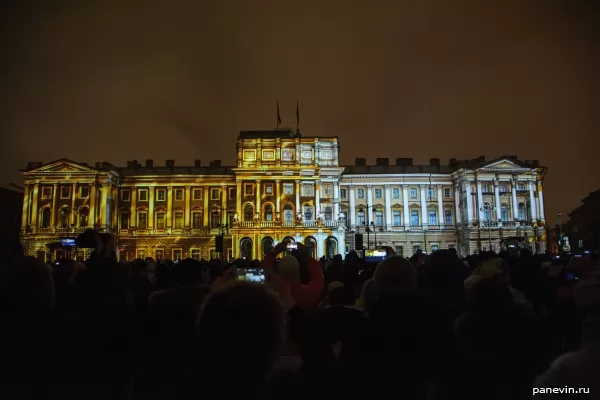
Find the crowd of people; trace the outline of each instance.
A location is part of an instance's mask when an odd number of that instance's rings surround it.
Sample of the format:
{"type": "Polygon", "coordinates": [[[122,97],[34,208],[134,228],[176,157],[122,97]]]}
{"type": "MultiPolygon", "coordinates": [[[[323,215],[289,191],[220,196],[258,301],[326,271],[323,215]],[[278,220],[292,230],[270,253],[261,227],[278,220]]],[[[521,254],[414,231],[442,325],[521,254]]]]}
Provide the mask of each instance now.
{"type": "Polygon", "coordinates": [[[236,260],[232,263],[187,259],[176,263],[168,260],[139,259],[126,263],[117,262],[113,249],[97,239],[94,252],[84,263],[65,259],[56,265],[46,264],[15,249],[3,259],[0,281],[0,311],[2,315],[0,367],[1,398],[160,399],[235,397],[254,398],[327,397],[376,399],[383,398],[427,400],[569,398],[582,389],[591,398],[599,397],[600,345],[600,267],[594,253],[573,257],[535,256],[528,251],[494,253],[485,251],[461,260],[452,249],[405,258],[388,249],[389,257],[378,263],[367,263],[355,252],[316,261],[302,245],[291,251],[283,241],[261,261],[236,260]],[[262,278],[257,283],[240,280],[241,273],[255,270],[262,278]],[[552,388],[566,389],[562,395],[552,388]]]}

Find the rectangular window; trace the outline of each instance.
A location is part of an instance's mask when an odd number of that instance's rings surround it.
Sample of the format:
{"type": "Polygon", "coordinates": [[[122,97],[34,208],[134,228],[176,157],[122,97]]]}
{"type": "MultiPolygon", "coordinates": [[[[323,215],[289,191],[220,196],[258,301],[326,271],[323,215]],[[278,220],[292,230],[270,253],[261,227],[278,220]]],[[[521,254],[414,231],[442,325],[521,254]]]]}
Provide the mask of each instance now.
{"type": "Polygon", "coordinates": [[[195,229],[201,229],[203,226],[202,213],[200,212],[193,212],[192,215],[192,228],[195,229]]]}
{"type": "Polygon", "coordinates": [[[413,248],[414,255],[415,254],[420,250],[421,250],[421,247],[419,245],[414,245],[413,248]]]}
{"type": "Polygon", "coordinates": [[[212,188],[211,191],[211,199],[214,200],[220,200],[220,194],[221,190],[217,188],[212,188]]]}
{"type": "Polygon", "coordinates": [[[136,258],[143,259],[145,259],[145,249],[136,249],[136,258]]]}
{"type": "Polygon", "coordinates": [[[340,197],[344,199],[347,198],[347,189],[340,189],[340,197]]]}
{"type": "Polygon", "coordinates": [[[148,190],[146,189],[139,189],[138,196],[138,200],[141,201],[148,201],[148,190]]]}
{"type": "Polygon", "coordinates": [[[395,246],[395,249],[396,255],[403,256],[403,246],[395,246]]]}
{"type": "Polygon", "coordinates": [[[42,190],[42,199],[51,199],[52,195],[52,187],[43,187],[42,190]]]}
{"type": "Polygon", "coordinates": [[[431,247],[431,251],[434,252],[438,250],[439,248],[439,246],[437,245],[432,245],[431,247]]]}
{"type": "Polygon", "coordinates": [[[325,196],[332,196],[333,194],[333,188],[331,184],[328,184],[324,185],[324,192],[325,196]]]}
{"type": "Polygon", "coordinates": [[[364,189],[357,189],[357,198],[362,198],[360,199],[364,198],[364,189]]]}
{"type": "Polygon", "coordinates": [[[273,193],[273,184],[265,184],[264,188],[265,190],[265,194],[270,195],[274,194],[273,193]]]}
{"type": "Polygon", "coordinates": [[[412,210],[411,213],[411,226],[418,226],[419,224],[419,215],[417,210],[412,210]]]}
{"type": "Polygon", "coordinates": [[[375,198],[379,198],[378,199],[382,198],[382,189],[378,188],[376,188],[375,191],[375,198]]]}
{"type": "Polygon", "coordinates": [[[160,212],[156,214],[156,229],[165,229],[165,213],[161,212],[160,212]]]}
{"type": "Polygon", "coordinates": [[[147,213],[145,212],[139,212],[138,215],[138,224],[137,228],[140,229],[147,229],[147,213]]]}
{"type": "Polygon", "coordinates": [[[89,186],[82,186],[80,189],[80,198],[84,199],[89,198],[89,186]]]}
{"type": "Polygon", "coordinates": [[[192,249],[191,252],[191,258],[198,261],[202,258],[201,257],[200,253],[201,254],[199,249],[192,249]]]}
{"type": "Polygon", "coordinates": [[[235,200],[237,195],[237,189],[235,188],[228,188],[228,199],[231,200],[235,200]]]}
{"type": "Polygon", "coordinates": [[[182,189],[175,189],[175,201],[183,201],[184,199],[184,190],[182,189]]]}
{"type": "Polygon", "coordinates": [[[357,224],[358,226],[362,226],[365,225],[365,217],[364,212],[358,212],[357,217],[357,224]]]}
{"type": "Polygon", "coordinates": [[[397,210],[394,210],[393,213],[393,225],[396,226],[401,226],[401,219],[402,221],[401,215],[401,211],[397,210]]]}
{"type": "Polygon", "coordinates": [[[445,224],[447,225],[451,225],[453,224],[453,220],[452,213],[450,210],[446,210],[445,213],[445,224]]]}
{"type": "Polygon", "coordinates": [[[202,198],[202,189],[193,189],[193,200],[201,200],[202,198]]]}
{"type": "Polygon", "coordinates": [[[521,191],[525,191],[525,184],[521,183],[518,183],[517,188],[517,190],[521,191]]]}
{"type": "Polygon", "coordinates": [[[164,250],[162,249],[158,249],[156,250],[155,251],[155,260],[163,260],[164,258],[164,250]]]}
{"type": "Polygon", "coordinates": [[[218,228],[220,225],[220,217],[219,212],[215,211],[211,213],[211,228],[214,229],[218,228]]]}
{"type": "Polygon", "coordinates": [[[130,201],[130,189],[122,189],[121,192],[121,200],[124,201],[130,201]]]}
{"type": "Polygon", "coordinates": [[[63,186],[62,188],[61,186],[60,197],[62,199],[69,199],[71,195],[71,187],[67,187],[63,186]]]}
{"type": "Polygon", "coordinates": [[[184,219],[184,213],[182,212],[175,212],[174,217],[174,228],[177,229],[183,229],[184,219]]]}
{"type": "Polygon", "coordinates": [[[156,189],[156,201],[165,201],[166,199],[166,190],[164,189],[156,189]]]}
{"type": "Polygon", "coordinates": [[[293,184],[291,184],[285,183],[287,184],[283,184],[283,194],[286,195],[292,195],[293,193],[293,184]]]}
{"type": "Polygon", "coordinates": [[[450,198],[451,196],[451,189],[449,188],[445,188],[444,191],[444,197],[446,198],[450,198]]]}
{"type": "Polygon", "coordinates": [[[313,185],[309,184],[304,184],[303,187],[303,191],[302,195],[305,196],[312,196],[314,195],[313,190],[313,185]]]}
{"type": "Polygon", "coordinates": [[[506,193],[507,191],[507,185],[505,184],[501,184],[499,190],[502,193],[506,193]]]}
{"type": "Polygon", "coordinates": [[[417,197],[417,188],[410,188],[410,196],[412,199],[416,199],[417,197]]]}
{"type": "Polygon", "coordinates": [[[398,199],[399,197],[400,199],[400,188],[393,188],[392,191],[392,198],[398,199]]]}
{"type": "Polygon", "coordinates": [[[430,210],[429,213],[429,225],[437,225],[437,214],[435,210],[430,210]]]}
{"type": "Polygon", "coordinates": [[[173,259],[173,261],[180,261],[182,258],[182,250],[180,249],[173,249],[172,253],[173,259]]]}
{"type": "Polygon", "coordinates": [[[376,211],[375,214],[375,225],[378,226],[383,226],[383,212],[380,211],[376,211]]]}
{"type": "Polygon", "coordinates": [[[129,214],[127,213],[124,213],[120,214],[120,229],[129,229],[129,214]]]}
{"type": "Polygon", "coordinates": [[[435,194],[435,189],[430,187],[428,188],[427,189],[427,195],[429,200],[434,199],[436,197],[435,194]]]}
{"type": "Polygon", "coordinates": [[[246,183],[248,184],[244,184],[244,191],[245,195],[254,195],[254,185],[250,183],[246,183]]]}

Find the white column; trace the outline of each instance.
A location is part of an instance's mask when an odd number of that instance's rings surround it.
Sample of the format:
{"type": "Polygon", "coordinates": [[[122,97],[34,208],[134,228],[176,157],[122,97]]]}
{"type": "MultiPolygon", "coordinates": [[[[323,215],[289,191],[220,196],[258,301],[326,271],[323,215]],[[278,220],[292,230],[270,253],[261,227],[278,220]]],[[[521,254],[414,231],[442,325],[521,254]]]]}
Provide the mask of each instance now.
{"type": "MultiPolygon", "coordinates": [[[[296,220],[298,214],[302,214],[302,212],[300,202],[300,191],[301,189],[300,184],[300,180],[295,180],[296,185],[295,186],[295,192],[296,210],[295,208],[296,215],[294,216],[294,220],[296,220]]],[[[297,157],[301,157],[298,154],[297,157]]]]}
{"type": "Polygon", "coordinates": [[[426,229],[428,224],[427,215],[426,190],[426,185],[420,185],[420,190],[421,212],[421,224],[424,230],[425,229],[426,229]]]}
{"type": "Polygon", "coordinates": [[[392,223],[391,199],[391,191],[389,183],[384,185],[385,195],[385,207],[386,229],[391,231],[392,223]]]}
{"type": "Polygon", "coordinates": [[[512,199],[512,207],[513,221],[518,221],[518,206],[516,190],[517,188],[517,180],[513,179],[511,183],[512,199]]]}
{"type": "Polygon", "coordinates": [[[242,190],[243,190],[242,180],[238,179],[239,180],[236,180],[237,187],[236,188],[236,216],[238,221],[242,221],[242,200],[243,194],[242,190]]]}
{"type": "Polygon", "coordinates": [[[494,184],[495,204],[496,213],[495,217],[497,222],[500,218],[500,210],[501,206],[500,199],[499,186],[499,182],[498,180],[494,180],[494,184]]]}
{"type": "Polygon", "coordinates": [[[482,185],[480,180],[476,181],[476,186],[478,202],[477,206],[478,208],[477,212],[478,214],[478,227],[481,220],[482,222],[484,218],[483,216],[483,212],[482,210],[483,204],[482,185]]]}
{"type": "Polygon", "coordinates": [[[70,225],[75,225],[76,227],[77,223],[76,216],[78,212],[78,210],[76,210],[75,205],[76,193],[78,188],[76,183],[72,183],[71,194],[71,199],[72,203],[71,204],[70,225]]]}
{"type": "Polygon", "coordinates": [[[455,183],[454,188],[454,197],[455,213],[454,218],[455,224],[461,224],[460,202],[460,194],[459,185],[455,183]]]}
{"type": "Polygon", "coordinates": [[[405,228],[405,230],[410,230],[409,210],[408,203],[408,189],[407,185],[402,185],[403,210],[403,224],[405,228]]]}
{"type": "Polygon", "coordinates": [[[438,213],[438,224],[440,228],[444,228],[445,222],[444,218],[444,214],[442,192],[442,185],[437,185],[437,189],[438,213]]]}
{"type": "Polygon", "coordinates": [[[320,180],[316,180],[314,190],[315,188],[315,215],[314,220],[318,219],[321,215],[320,216],[321,210],[320,197],[320,193],[321,187],[320,180]]]}
{"type": "Polygon", "coordinates": [[[543,196],[542,185],[541,181],[538,181],[538,195],[539,211],[538,213],[540,218],[542,222],[545,222],[545,216],[544,203],[543,196]]]}
{"type": "Polygon", "coordinates": [[[349,207],[349,213],[348,217],[350,222],[350,224],[349,228],[352,229],[355,227],[356,223],[355,197],[355,192],[354,185],[348,185],[349,207]]]}
{"type": "Polygon", "coordinates": [[[53,186],[52,196],[51,211],[52,212],[51,217],[51,223],[50,225],[53,230],[56,228],[57,222],[56,222],[59,217],[57,214],[57,212],[56,208],[57,202],[58,184],[54,183],[53,186]]]}
{"type": "Polygon", "coordinates": [[[29,208],[30,194],[30,186],[31,185],[27,184],[25,185],[24,196],[22,211],[21,231],[23,234],[26,232],[29,221],[29,216],[30,212],[29,208]]]}
{"type": "Polygon", "coordinates": [[[466,181],[465,184],[466,199],[467,217],[467,222],[469,227],[473,227],[473,201],[471,191],[471,185],[470,181],[466,181]]]}
{"type": "Polygon", "coordinates": [[[537,219],[536,200],[534,196],[534,186],[535,182],[533,181],[529,181],[530,202],[531,214],[531,220],[533,221],[537,219]]]}
{"type": "Polygon", "coordinates": [[[281,182],[280,180],[276,180],[276,206],[275,204],[276,211],[276,215],[280,215],[280,219],[281,217],[281,209],[280,205],[281,193],[281,182]]]}
{"type": "Polygon", "coordinates": [[[260,221],[262,219],[261,196],[261,180],[256,180],[256,208],[255,213],[258,214],[258,217],[260,221]]]}
{"type": "Polygon", "coordinates": [[[340,199],[339,182],[336,182],[332,185],[334,185],[334,198],[336,202],[334,204],[334,215],[333,219],[335,220],[339,220],[340,216],[340,205],[339,203],[340,199]]]}

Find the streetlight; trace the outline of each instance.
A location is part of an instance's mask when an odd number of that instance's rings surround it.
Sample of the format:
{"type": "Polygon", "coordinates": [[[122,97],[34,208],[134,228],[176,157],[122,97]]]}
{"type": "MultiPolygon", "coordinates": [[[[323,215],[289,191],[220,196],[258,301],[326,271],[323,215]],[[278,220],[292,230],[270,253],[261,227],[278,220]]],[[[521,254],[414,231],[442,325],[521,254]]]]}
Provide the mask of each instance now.
{"type": "MultiPolygon", "coordinates": [[[[370,230],[369,213],[368,211],[370,207],[373,213],[377,211],[373,205],[368,205],[368,204],[365,206],[367,210],[366,215],[366,225],[365,230],[367,233],[367,248],[371,247],[370,246],[370,234],[371,228],[370,230]]],[[[364,213],[364,212],[363,207],[359,208],[359,213],[364,213]]],[[[365,225],[365,223],[363,220],[363,225],[365,225]]]]}
{"type": "Polygon", "coordinates": [[[488,216],[487,221],[484,221],[485,224],[486,222],[488,226],[489,246],[489,250],[492,251],[492,240],[491,233],[492,215],[496,210],[495,206],[493,205],[485,204],[481,207],[480,208],[480,212],[483,213],[488,210],[488,216]]]}

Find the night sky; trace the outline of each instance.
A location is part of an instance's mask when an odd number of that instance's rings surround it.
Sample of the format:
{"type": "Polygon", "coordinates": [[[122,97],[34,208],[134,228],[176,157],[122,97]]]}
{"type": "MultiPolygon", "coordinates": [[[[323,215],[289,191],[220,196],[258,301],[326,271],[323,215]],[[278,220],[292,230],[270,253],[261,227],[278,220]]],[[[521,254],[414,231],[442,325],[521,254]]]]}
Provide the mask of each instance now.
{"type": "Polygon", "coordinates": [[[270,1],[216,0],[209,2],[190,0],[15,1],[2,3],[2,62],[0,66],[0,130],[4,149],[0,174],[0,182],[20,182],[19,170],[29,161],[49,161],[64,157],[83,162],[108,161],[121,166],[128,160],[153,158],[156,164],[174,158],[180,166],[198,158],[207,163],[214,158],[233,165],[238,130],[274,129],[278,99],[284,126],[295,127],[296,99],[300,102],[301,130],[304,135],[340,136],[342,162],[349,165],[359,156],[374,164],[376,157],[413,157],[416,163],[428,163],[429,158],[474,158],[484,154],[488,159],[514,154],[523,159],[536,159],[549,168],[545,184],[546,216],[553,223],[559,210],[567,214],[583,197],[600,186],[598,173],[599,147],[600,62],[597,1],[569,0],[434,0],[349,2],[336,0],[270,1]]]}

